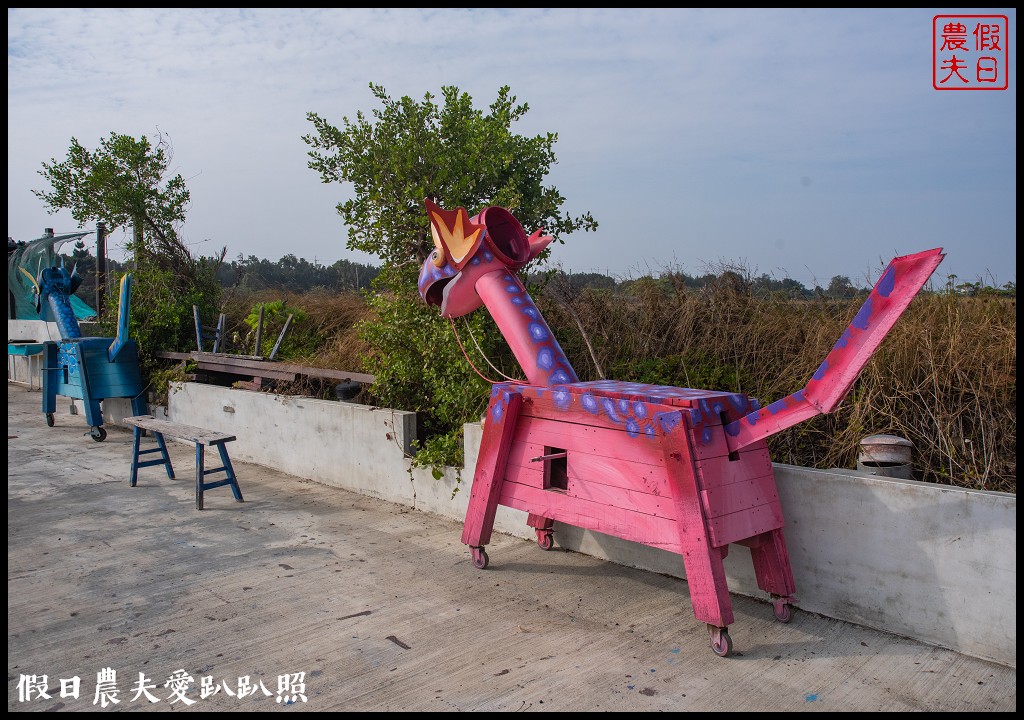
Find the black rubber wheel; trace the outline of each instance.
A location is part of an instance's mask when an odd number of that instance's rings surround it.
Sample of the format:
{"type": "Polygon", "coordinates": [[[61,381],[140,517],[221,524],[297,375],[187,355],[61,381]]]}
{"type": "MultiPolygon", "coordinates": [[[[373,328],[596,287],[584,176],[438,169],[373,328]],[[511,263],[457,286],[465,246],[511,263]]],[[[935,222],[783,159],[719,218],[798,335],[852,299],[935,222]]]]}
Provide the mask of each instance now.
{"type": "Polygon", "coordinates": [[[107,431],[101,426],[93,426],[90,430],[90,435],[94,441],[101,442],[105,440],[107,436],[107,431]]]}
{"type": "Polygon", "coordinates": [[[472,550],[473,560],[473,565],[478,569],[486,569],[489,563],[489,558],[486,552],[483,548],[475,549],[472,550]]]}
{"type": "Polygon", "coordinates": [[[773,608],[773,613],[776,620],[781,623],[789,623],[793,617],[792,607],[787,604],[781,607],[781,609],[773,608]]]}
{"type": "Polygon", "coordinates": [[[55,423],[54,413],[46,413],[46,423],[48,427],[54,427],[55,423]]]}

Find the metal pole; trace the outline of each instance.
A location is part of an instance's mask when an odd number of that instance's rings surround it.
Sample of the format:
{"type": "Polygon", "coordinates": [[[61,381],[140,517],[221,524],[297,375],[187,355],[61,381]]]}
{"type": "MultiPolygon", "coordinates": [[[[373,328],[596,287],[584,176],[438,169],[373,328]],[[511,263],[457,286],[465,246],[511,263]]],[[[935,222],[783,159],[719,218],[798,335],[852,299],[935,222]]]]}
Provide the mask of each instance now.
{"type": "Polygon", "coordinates": [[[261,347],[265,306],[261,304],[259,308],[258,322],[256,330],[255,345],[253,355],[257,357],[261,357],[261,347]]]}
{"type": "Polygon", "coordinates": [[[97,238],[96,259],[96,277],[95,300],[96,309],[98,318],[102,315],[102,308],[107,289],[106,235],[106,226],[104,222],[97,222],[96,229],[97,238]]]}
{"type": "Polygon", "coordinates": [[[289,328],[293,318],[293,314],[289,314],[278,338],[270,354],[269,359],[274,360],[281,344],[289,328]]]}
{"type": "Polygon", "coordinates": [[[201,321],[197,306],[193,305],[194,320],[197,345],[197,349],[199,352],[203,352],[203,338],[201,321]]]}

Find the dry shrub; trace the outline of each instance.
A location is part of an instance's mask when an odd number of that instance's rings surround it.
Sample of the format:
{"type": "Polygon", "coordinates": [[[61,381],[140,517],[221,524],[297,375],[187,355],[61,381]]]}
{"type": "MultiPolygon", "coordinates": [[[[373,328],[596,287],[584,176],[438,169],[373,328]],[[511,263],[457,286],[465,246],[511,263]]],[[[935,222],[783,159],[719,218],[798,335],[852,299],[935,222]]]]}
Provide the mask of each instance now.
{"type": "MultiPolygon", "coordinates": [[[[301,327],[297,326],[288,332],[303,333],[304,341],[300,344],[301,352],[286,359],[290,362],[315,367],[361,372],[362,363],[361,358],[366,349],[356,330],[357,323],[371,314],[362,295],[355,292],[316,290],[302,294],[275,290],[243,291],[235,290],[225,296],[222,311],[227,315],[227,337],[235,339],[230,351],[240,354],[252,354],[251,329],[244,320],[258,303],[282,300],[289,307],[299,309],[306,315],[301,327]]],[[[279,328],[267,328],[264,332],[270,331],[279,332],[279,328]]]]}
{"type": "MultiPolygon", "coordinates": [[[[855,468],[861,439],[872,434],[895,434],[913,442],[915,477],[929,482],[1016,493],[1016,326],[1015,299],[922,293],[915,298],[856,381],[847,398],[832,413],[814,418],[769,438],[769,448],[775,461],[817,468],[855,468]]],[[[671,275],[632,281],[615,290],[576,290],[551,284],[538,293],[538,302],[582,380],[596,377],[747,393],[766,405],[803,387],[859,309],[862,300],[794,299],[781,296],[754,297],[741,274],[728,272],[701,290],[691,290],[671,275]]]]}
{"type": "MultiPolygon", "coordinates": [[[[855,468],[861,439],[872,434],[895,434],[914,444],[915,477],[928,482],[1016,493],[1016,299],[923,292],[915,298],[858,378],[846,399],[831,414],[818,416],[768,439],[774,461],[816,468],[855,468]]],[[[859,308],[862,300],[796,299],[782,295],[754,296],[742,273],[726,272],[699,291],[685,286],[681,277],[670,273],[623,283],[614,290],[573,289],[557,282],[531,291],[581,379],[607,378],[746,393],[765,405],[803,388],[859,308]]],[[[282,299],[307,313],[308,330],[320,340],[308,355],[288,360],[313,366],[360,371],[367,348],[357,334],[356,323],[373,315],[362,296],[354,293],[313,292],[304,294],[264,292],[230,296],[225,303],[230,327],[237,327],[257,302],[282,299]]]]}

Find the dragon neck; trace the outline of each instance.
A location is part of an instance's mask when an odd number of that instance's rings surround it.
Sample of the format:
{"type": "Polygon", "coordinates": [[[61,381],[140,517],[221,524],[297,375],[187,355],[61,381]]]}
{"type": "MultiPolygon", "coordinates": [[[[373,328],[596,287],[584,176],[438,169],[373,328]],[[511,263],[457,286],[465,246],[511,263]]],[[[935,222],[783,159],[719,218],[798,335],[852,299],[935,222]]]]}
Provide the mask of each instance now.
{"type": "Polygon", "coordinates": [[[82,333],[70,301],[69,293],[56,288],[46,294],[46,303],[53,320],[57,325],[61,339],[72,339],[82,337],[82,333]]]}
{"type": "Polygon", "coordinates": [[[578,382],[578,377],[560,347],[551,330],[522,283],[515,275],[506,269],[482,275],[476,282],[475,289],[494,320],[524,372],[530,384],[540,386],[551,386],[578,382]]]}

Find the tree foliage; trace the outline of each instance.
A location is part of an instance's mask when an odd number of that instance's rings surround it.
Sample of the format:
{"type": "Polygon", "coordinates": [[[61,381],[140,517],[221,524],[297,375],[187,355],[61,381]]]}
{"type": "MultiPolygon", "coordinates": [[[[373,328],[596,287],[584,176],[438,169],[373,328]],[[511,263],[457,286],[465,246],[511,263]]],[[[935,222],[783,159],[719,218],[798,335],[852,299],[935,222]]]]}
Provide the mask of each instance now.
{"type": "Polygon", "coordinates": [[[315,113],[306,114],[316,131],[302,138],[311,147],[309,167],[319,173],[324,183],[351,184],[354,196],[336,206],[348,226],[348,248],[377,255],[386,266],[402,266],[414,260],[417,268],[433,248],[423,201],[426,197],[446,208],[465,207],[471,216],[489,204],[509,209],[526,228],[542,227],[554,237],[581,229],[596,230],[597,224],[588,212],[574,219],[560,210],[565,200],[555,187],[542,185],[556,159],[553,149],[557,133],[527,137],[512,132],[512,126],[528,112],[528,104],[518,105],[508,86],[502,87],[487,113],[474,108],[471,96],[451,86],[442,87],[443,105],[437,105],[429,92],[419,104],[408,96],[393,100],[383,87],[370,83],[370,90],[383,107],[372,111],[372,121],[360,110],[353,121],[343,116],[340,129],[315,113]]]}
{"type": "Polygon", "coordinates": [[[134,243],[143,243],[146,231],[162,239],[174,235],[175,224],[184,221],[190,195],[181,176],[166,177],[171,155],[169,142],[160,134],[155,145],[146,137],[137,138],[111,132],[94,151],[87,150],[75,137],[71,139],[67,156],[62,162],[52,158],[38,173],[52,185],[50,191],[32,190],[52,210],[65,209],[80,223],[104,221],[110,231],[129,225],[133,226],[134,243]]]}
{"type": "MultiPolygon", "coordinates": [[[[220,288],[216,280],[216,270],[223,257],[194,257],[179,238],[178,227],[185,220],[190,194],[181,175],[169,176],[168,168],[172,155],[169,142],[163,135],[157,135],[155,144],[145,137],[136,138],[112,132],[92,151],[72,137],[66,159],[43,162],[39,174],[51,184],[49,190],[32,190],[47,206],[51,213],[67,209],[79,223],[104,221],[110,231],[131,226],[133,235],[128,247],[133,259],[126,267],[134,276],[130,326],[132,335],[139,343],[144,370],[153,368],[152,354],[160,350],[182,350],[194,342],[193,304],[207,320],[216,315],[220,302],[220,288]]],[[[117,308],[117,281],[122,273],[114,272],[108,308],[117,308]]]]}
{"type": "MultiPolygon", "coordinates": [[[[363,325],[363,336],[370,348],[364,362],[375,378],[374,394],[383,405],[419,411],[427,438],[424,447],[431,464],[462,464],[456,455],[463,423],[477,419],[486,405],[488,385],[471,373],[447,322],[424,304],[416,289],[417,271],[434,246],[423,201],[426,197],[446,208],[465,207],[471,216],[490,204],[508,208],[529,232],[540,227],[557,240],[576,230],[594,230],[598,225],[589,212],[574,218],[562,210],[565,198],[544,180],[556,162],[554,148],[558,134],[550,133],[529,137],[515,133],[512,128],[529,110],[504,86],[486,111],[474,107],[472,96],[452,86],[442,86],[440,104],[429,91],[419,103],[408,96],[392,99],[382,86],[371,83],[369,89],[380,105],[368,115],[360,111],[337,126],[314,112],[306,114],[315,131],[302,138],[309,146],[309,166],[326,182],[349,186],[353,197],[336,205],[348,228],[347,248],[371,253],[383,261],[370,302],[379,320],[363,325]]],[[[507,368],[507,347],[489,318],[471,318],[476,345],[507,368]]]]}

